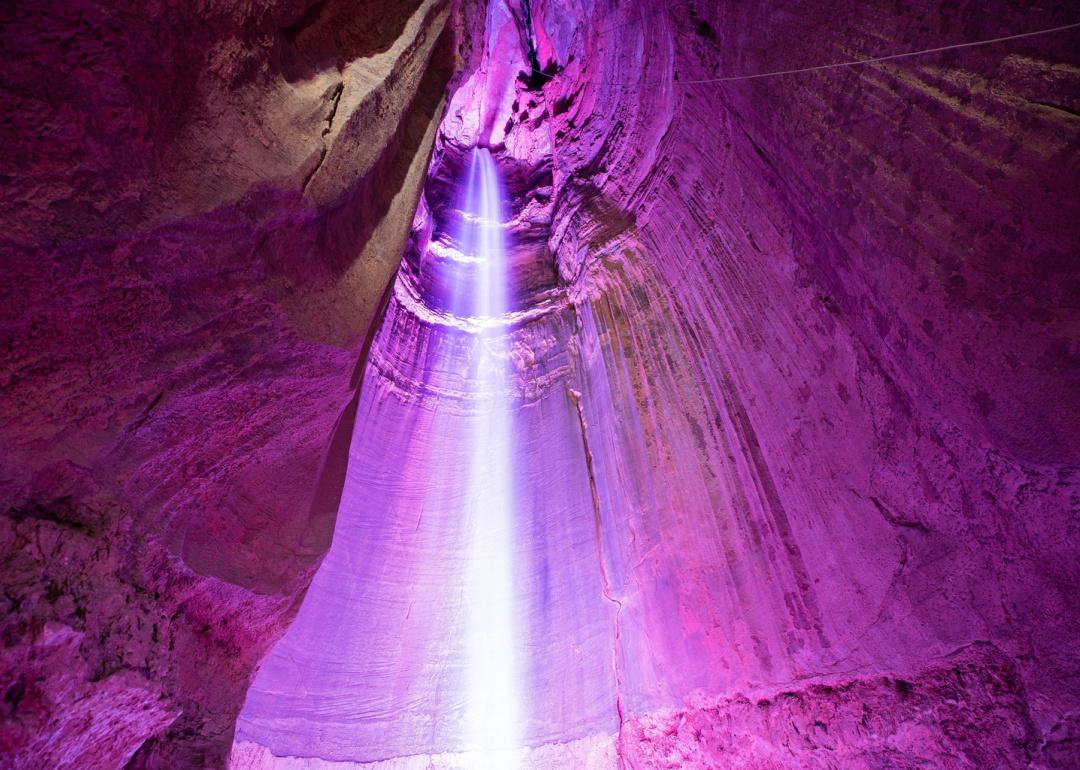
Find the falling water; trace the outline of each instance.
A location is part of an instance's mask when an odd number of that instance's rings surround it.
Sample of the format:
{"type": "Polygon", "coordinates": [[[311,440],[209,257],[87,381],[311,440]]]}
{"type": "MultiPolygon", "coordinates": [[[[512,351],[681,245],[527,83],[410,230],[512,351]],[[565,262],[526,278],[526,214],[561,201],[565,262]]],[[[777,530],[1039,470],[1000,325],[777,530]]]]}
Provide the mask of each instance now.
{"type": "Polygon", "coordinates": [[[520,675],[515,646],[518,636],[514,627],[513,498],[508,336],[505,327],[493,322],[507,311],[507,252],[499,181],[493,157],[487,149],[477,148],[471,154],[459,241],[464,257],[475,260],[475,289],[468,303],[473,317],[480,322],[473,362],[476,404],[471,440],[467,521],[469,544],[465,581],[464,621],[467,629],[467,742],[477,758],[476,768],[511,768],[515,750],[520,744],[520,700],[517,688],[520,675]]]}
{"type": "MultiPolygon", "coordinates": [[[[614,731],[611,635],[614,608],[599,589],[594,510],[578,415],[557,387],[528,405],[515,395],[510,344],[507,215],[494,157],[487,149],[475,149],[468,158],[457,201],[427,268],[444,315],[417,316],[428,310],[409,291],[409,273],[402,271],[365,371],[333,542],[311,585],[295,622],[264,661],[237,724],[237,767],[250,767],[251,757],[305,757],[409,769],[512,770],[535,761],[534,753],[545,746],[565,757],[567,742],[614,731]],[[402,382],[415,389],[402,397],[402,382]],[[546,440],[535,441],[542,425],[546,440]]],[[[549,766],[585,766],[569,760],[549,766]]]]}

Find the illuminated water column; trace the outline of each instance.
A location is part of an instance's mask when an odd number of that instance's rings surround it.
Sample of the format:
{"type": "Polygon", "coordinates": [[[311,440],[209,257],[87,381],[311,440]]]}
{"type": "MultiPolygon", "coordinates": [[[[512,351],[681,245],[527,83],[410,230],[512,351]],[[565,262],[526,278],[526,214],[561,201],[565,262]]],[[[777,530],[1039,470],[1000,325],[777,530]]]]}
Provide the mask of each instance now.
{"type": "Polygon", "coordinates": [[[500,185],[494,161],[488,149],[478,148],[472,151],[459,242],[465,257],[475,260],[476,279],[468,313],[477,321],[476,354],[473,359],[476,396],[469,476],[468,510],[464,513],[470,542],[465,580],[465,623],[467,630],[467,740],[478,768],[508,768],[514,765],[514,756],[521,743],[518,645],[519,629],[515,629],[514,510],[508,335],[501,321],[507,310],[507,257],[500,185]]]}
{"type": "Polygon", "coordinates": [[[292,626],[263,662],[237,723],[233,770],[286,770],[311,759],[328,768],[363,766],[378,770],[505,770],[527,767],[608,768],[616,766],[604,747],[617,728],[613,666],[615,604],[606,597],[597,546],[597,527],[578,410],[568,399],[561,378],[525,396],[538,371],[511,354],[510,317],[517,345],[558,339],[573,327],[556,313],[523,322],[519,296],[512,299],[507,240],[511,230],[492,153],[480,148],[467,155],[453,201],[442,208],[434,237],[400,274],[365,368],[334,539],[292,626]],[[589,762],[573,753],[578,740],[589,762]]]}

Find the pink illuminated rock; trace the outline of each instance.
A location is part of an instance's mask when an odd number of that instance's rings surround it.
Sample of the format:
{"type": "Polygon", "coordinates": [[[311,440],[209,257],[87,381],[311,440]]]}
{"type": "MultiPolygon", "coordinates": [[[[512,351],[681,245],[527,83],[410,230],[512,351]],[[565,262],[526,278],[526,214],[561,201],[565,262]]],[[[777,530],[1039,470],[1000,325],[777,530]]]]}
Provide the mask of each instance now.
{"type": "Polygon", "coordinates": [[[1080,32],[1071,30],[857,66],[807,68],[1056,28],[1077,21],[1067,3],[688,3],[533,0],[536,73],[522,44],[521,3],[216,3],[199,6],[16,3],[4,16],[0,345],[0,556],[2,583],[0,750],[14,767],[222,767],[242,701],[233,768],[468,767],[465,623],[464,438],[476,434],[478,362],[492,360],[447,293],[470,272],[447,251],[464,161],[475,144],[490,147],[506,187],[513,319],[499,343],[509,375],[516,492],[514,626],[519,630],[521,768],[1074,768],[1080,755],[1080,425],[1078,327],[1080,32]],[[383,297],[382,327],[363,344],[383,297]],[[336,515],[335,544],[316,575],[336,515]]]}
{"type": "Polygon", "coordinates": [[[211,3],[19,3],[0,10],[2,121],[0,151],[0,512],[0,766],[16,768],[221,767],[251,674],[272,642],[283,632],[329,541],[336,504],[333,491],[311,502],[335,420],[354,394],[350,382],[368,326],[403,249],[454,55],[449,2],[355,3],[331,2],[211,3]]]}
{"type": "Polygon", "coordinates": [[[896,675],[841,678],[749,697],[740,693],[710,702],[694,699],[681,709],[651,714],[625,724],[619,747],[628,766],[656,768],[731,768],[739,770],[770,770],[794,767],[810,769],[922,768],[1031,768],[1030,748],[1039,740],[1028,713],[1027,698],[1013,665],[998,651],[984,644],[974,644],[908,678],[896,675]]]}
{"type": "MultiPolygon", "coordinates": [[[[655,7],[593,9],[537,3],[541,59],[563,66],[539,92],[499,90],[501,71],[525,65],[497,49],[456,93],[444,122],[417,229],[380,341],[370,374],[371,404],[412,399],[415,415],[449,413],[468,392],[466,351],[446,359],[460,333],[433,304],[444,290],[439,234],[460,147],[495,142],[508,186],[550,167],[551,191],[527,217],[528,194],[516,193],[522,264],[554,264],[560,280],[549,290],[519,274],[512,282],[523,301],[513,344],[521,424],[514,464],[551,470],[521,516],[550,518],[578,534],[531,569],[562,577],[559,593],[607,604],[608,628],[598,636],[599,616],[578,608],[526,627],[605,655],[583,666],[573,654],[535,654],[523,731],[529,746],[588,740],[605,722],[584,719],[546,683],[574,681],[574,694],[607,688],[619,756],[637,767],[964,767],[1068,764],[1076,695],[1076,538],[1067,512],[1075,507],[1076,404],[1066,397],[1077,371],[1045,367],[1070,327],[1068,257],[1078,233],[1057,203],[1068,198],[1065,171],[1052,166],[1077,138],[1069,111],[1032,107],[1075,100],[1076,80],[1052,73],[1073,34],[904,62],[721,84],[689,81],[875,55],[868,30],[892,29],[891,50],[916,50],[951,43],[948,9],[935,32],[909,28],[886,7],[866,6],[833,27],[809,10],[773,19],[655,7]],[[1011,301],[983,277],[1004,263],[1026,289],[1011,301]],[[1027,71],[1028,102],[985,87],[1027,71]],[[779,691],[800,702],[794,724],[769,704],[779,691]],[[993,381],[1011,396],[1009,409],[990,408],[993,381]],[[944,712],[955,672],[964,705],[944,712]],[[991,149],[1011,144],[1016,161],[995,162],[991,149]],[[591,549],[599,556],[593,571],[573,572],[591,549]],[[1033,202],[993,215],[993,200],[1033,202]],[[904,116],[911,140],[893,139],[896,117],[904,116]],[[778,41],[767,58],[750,31],[778,41]],[[885,715],[868,727],[861,706],[885,715]],[[1043,424],[1043,442],[1023,438],[1043,424]],[[544,417],[529,419],[534,398],[544,417]],[[813,46],[799,35],[818,29],[813,46]]],[[[275,674],[253,690],[241,736],[258,767],[279,766],[273,755],[368,763],[407,757],[455,768],[457,688],[443,679],[462,665],[453,648],[459,614],[425,593],[425,620],[445,630],[445,644],[418,658],[436,667],[416,691],[395,689],[412,664],[352,670],[350,683],[280,702],[289,723],[274,726],[275,674]],[[371,703],[403,719],[369,737],[368,709],[338,727],[318,703],[371,703]]],[[[425,422],[406,434],[434,455],[410,456],[409,470],[390,472],[394,490],[439,486],[437,469],[459,444],[442,447],[448,430],[425,422]]],[[[443,570],[462,549],[443,537],[437,559],[418,546],[405,548],[420,585],[460,581],[443,570]]],[[[349,467],[380,475],[402,439],[379,437],[371,449],[354,442],[349,467]]],[[[298,677],[320,677],[311,638],[280,651],[298,677]]],[[[1004,14],[969,24],[958,41],[1002,36],[1020,17],[1004,14]]],[[[368,413],[360,431],[406,430],[405,414],[368,413]]],[[[371,595],[405,603],[411,591],[365,576],[371,595]]],[[[355,498],[364,521],[385,510],[370,492],[355,498]]],[[[485,33],[489,47],[505,43],[497,9],[485,33]]],[[[519,547],[541,549],[560,540],[538,530],[519,547]]],[[[517,589],[525,607],[537,575],[530,571],[517,589]]],[[[380,614],[380,603],[359,595],[352,605],[380,614]]],[[[390,648],[370,640],[356,646],[378,656],[390,648]]],[[[436,520],[453,519],[453,506],[441,505],[436,520]]],[[[1041,27],[1064,21],[1046,13],[1041,27]]]]}
{"type": "MultiPolygon", "coordinates": [[[[594,363],[582,401],[605,522],[613,595],[621,601],[622,711],[636,718],[704,696],[795,687],[823,676],[915,671],[976,641],[990,641],[1016,664],[1024,706],[1041,739],[1020,738],[1033,762],[1066,768],[1074,754],[1078,695],[1077,528],[1078,369],[1065,341],[1074,336],[1078,199],[1070,192],[1077,169],[1077,81],[1073,75],[1077,31],[877,65],[723,83],[690,83],[719,75],[753,74],[1000,36],[1072,22],[1065,14],[927,6],[900,18],[890,4],[768,11],[758,6],[695,11],[646,5],[590,15],[587,24],[574,4],[556,4],[540,16],[554,57],[567,66],[544,92],[562,111],[552,122],[557,209],[552,250],[579,300],[583,345],[596,328],[594,363]]],[[[793,755],[773,760],[794,767],[844,762],[793,755]]],[[[948,728],[982,734],[973,713],[969,724],[948,728]]]]}

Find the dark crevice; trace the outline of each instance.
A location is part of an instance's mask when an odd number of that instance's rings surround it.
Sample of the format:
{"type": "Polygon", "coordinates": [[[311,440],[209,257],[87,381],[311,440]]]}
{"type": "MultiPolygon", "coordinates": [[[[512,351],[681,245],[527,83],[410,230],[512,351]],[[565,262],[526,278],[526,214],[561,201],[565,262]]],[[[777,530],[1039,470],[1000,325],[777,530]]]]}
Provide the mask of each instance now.
{"type": "Polygon", "coordinates": [[[23,506],[10,508],[7,512],[7,516],[14,521],[23,521],[30,520],[49,523],[67,529],[86,534],[90,534],[92,530],[86,523],[80,520],[71,503],[72,499],[69,495],[47,504],[35,503],[29,503],[23,506]]]}
{"type": "Polygon", "coordinates": [[[302,192],[306,192],[311,182],[322,167],[328,154],[329,146],[326,137],[331,133],[334,121],[344,89],[344,81],[339,81],[332,90],[329,97],[331,102],[321,135],[323,143],[320,151],[319,158],[314,167],[306,176],[302,185],[302,192]]]}
{"type": "Polygon", "coordinates": [[[334,119],[337,115],[338,106],[341,102],[341,94],[345,92],[345,81],[339,80],[329,95],[330,106],[325,119],[326,124],[321,135],[323,139],[323,145],[319,152],[319,159],[313,168],[303,180],[303,185],[299,188],[303,192],[307,192],[312,180],[322,167],[330,150],[326,138],[334,128],[334,119]]]}
{"type": "Polygon", "coordinates": [[[326,126],[321,134],[325,137],[332,131],[333,123],[343,92],[344,86],[344,81],[339,81],[336,85],[331,94],[331,106],[326,121],[326,126]]]}
{"type": "MultiPolygon", "coordinates": [[[[579,425],[593,508],[596,539],[596,551],[601,582],[601,588],[604,599],[616,607],[613,625],[612,665],[615,691],[615,703],[618,725],[618,735],[621,735],[625,721],[624,709],[622,699],[623,679],[620,662],[621,652],[621,615],[623,608],[623,603],[613,595],[603,552],[603,533],[601,507],[594,467],[594,458],[588,439],[587,423],[581,401],[582,393],[567,386],[567,395],[574,407],[579,425]]],[[[623,761],[620,752],[618,759],[621,767],[623,761]]]]}
{"type": "Polygon", "coordinates": [[[883,517],[892,525],[904,528],[916,530],[927,534],[931,531],[929,527],[921,521],[905,519],[900,517],[893,513],[876,497],[870,495],[869,499],[874,506],[883,517]]]}
{"type": "Polygon", "coordinates": [[[156,394],[148,405],[144,409],[138,418],[133,422],[129,428],[129,432],[134,433],[141,429],[152,413],[162,401],[164,394],[164,390],[156,394]]]}
{"type": "Polygon", "coordinates": [[[774,171],[779,172],[775,164],[771,158],[757,142],[750,135],[747,131],[740,126],[740,129],[751,145],[756,154],[774,171]]]}
{"type": "Polygon", "coordinates": [[[711,42],[715,42],[717,38],[716,32],[708,21],[699,18],[695,7],[692,4],[689,9],[690,20],[694,25],[694,30],[695,34],[704,39],[711,42]]]}
{"type": "Polygon", "coordinates": [[[1030,103],[1032,103],[1048,109],[1063,113],[1072,117],[1080,117],[1080,112],[1067,106],[1055,103],[1035,100],[1030,103]]]}
{"type": "Polygon", "coordinates": [[[520,0],[520,7],[516,7],[514,3],[508,1],[507,5],[513,16],[518,27],[522,47],[529,69],[519,73],[518,80],[524,84],[526,89],[530,91],[538,91],[555,76],[560,69],[556,62],[550,60],[546,65],[541,66],[530,0],[520,0]]]}
{"type": "Polygon", "coordinates": [[[319,158],[312,170],[307,174],[302,184],[301,191],[305,194],[309,186],[314,177],[322,167],[328,154],[328,148],[325,144],[320,150],[319,158]]]}

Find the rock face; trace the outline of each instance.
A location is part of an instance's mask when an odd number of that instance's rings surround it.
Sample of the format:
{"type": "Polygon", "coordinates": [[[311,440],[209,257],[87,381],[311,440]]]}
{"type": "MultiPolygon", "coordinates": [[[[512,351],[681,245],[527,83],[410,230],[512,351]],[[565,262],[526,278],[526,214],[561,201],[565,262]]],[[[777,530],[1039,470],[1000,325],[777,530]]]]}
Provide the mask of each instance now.
{"type": "MultiPolygon", "coordinates": [[[[979,641],[1013,660],[1025,696],[1013,728],[1027,762],[1067,767],[1077,754],[1077,442],[1076,290],[1077,198],[1069,192],[1078,167],[1076,31],[878,64],[717,83],[693,81],[799,68],[1055,27],[1073,21],[1061,10],[872,3],[855,6],[636,8],[591,15],[590,29],[567,23],[581,14],[553,6],[542,14],[550,58],[565,66],[544,90],[552,115],[556,202],[552,245],[563,277],[578,276],[579,313],[593,318],[598,353],[622,419],[611,420],[602,397],[580,401],[592,447],[634,442],[622,455],[643,457],[644,480],[593,450],[611,561],[612,594],[621,601],[622,711],[635,717],[700,696],[796,689],[809,705],[834,706],[808,684],[825,677],[902,672],[934,690],[936,661],[979,641]]],[[[846,766],[840,755],[795,741],[796,725],[764,722],[762,738],[786,750],[745,762],[753,766],[846,766]]]]}
{"type": "MultiPolygon", "coordinates": [[[[1029,768],[1033,760],[1031,748],[1039,743],[1038,732],[1030,721],[1025,694],[1012,665],[994,647],[975,644],[921,670],[913,682],[894,675],[821,682],[752,699],[740,694],[709,702],[693,701],[678,710],[651,714],[624,724],[621,748],[627,765],[634,767],[667,768],[704,767],[747,768],[951,768],[1029,768]]],[[[1069,755],[1057,756],[1067,766],[1069,755]]]]}
{"type": "MultiPolygon", "coordinates": [[[[646,481],[593,453],[610,547],[612,593],[622,602],[622,710],[635,717],[698,697],[797,689],[811,710],[836,703],[809,685],[822,677],[899,673],[935,690],[935,665],[975,642],[992,645],[1015,664],[1024,703],[1010,729],[1024,749],[1015,761],[1066,767],[1077,754],[1077,440],[1076,291],[1077,197],[1069,192],[1078,166],[1076,31],[879,64],[716,83],[692,81],[794,69],[1048,28],[1074,21],[1062,10],[872,3],[851,6],[636,8],[591,15],[591,30],[565,22],[581,14],[553,6],[542,15],[551,58],[565,66],[544,92],[551,108],[556,197],[553,246],[562,276],[577,276],[581,313],[593,316],[604,375],[612,381],[621,421],[586,396],[581,403],[593,447],[634,440],[646,481]]],[[[797,724],[764,722],[759,737],[785,750],[744,759],[745,766],[849,766],[826,746],[796,741],[797,724]]],[[[705,767],[735,761],[723,743],[715,744],[705,767]]],[[[949,753],[944,727],[925,737],[949,753]]]]}
{"type": "Polygon", "coordinates": [[[968,7],[736,9],[534,3],[540,78],[511,79],[527,63],[512,19],[493,6],[486,27],[486,57],[455,93],[442,127],[414,235],[367,369],[334,546],[300,616],[252,687],[239,726],[234,767],[469,767],[464,647],[467,504],[454,496],[468,477],[458,440],[486,354],[444,301],[460,277],[440,235],[455,218],[453,187],[463,175],[462,150],[478,143],[495,147],[511,208],[510,282],[519,298],[507,325],[515,442],[515,627],[528,656],[519,680],[525,767],[1068,767],[1076,755],[1077,541],[1075,307],[1077,97],[1075,31],[873,64],[719,82],[699,82],[926,49],[1063,25],[1065,15],[968,7]]]}
{"type": "Polygon", "coordinates": [[[441,246],[468,148],[491,146],[506,187],[515,306],[505,333],[521,512],[515,541],[517,626],[531,653],[521,678],[524,766],[672,768],[1074,768],[1080,751],[1080,368],[1077,363],[1080,220],[1080,32],[1072,30],[855,66],[810,68],[1070,25],[1067,3],[625,3],[533,2],[535,62],[504,5],[277,3],[241,11],[223,0],[196,15],[171,7],[17,6],[3,28],[5,111],[0,496],[4,598],[1,749],[19,766],[220,767],[245,693],[233,767],[462,766],[458,699],[461,550],[454,492],[465,473],[452,440],[472,412],[475,330],[444,307],[449,265],[441,246]],[[289,622],[324,550],[340,500],[337,536],[300,615],[247,692],[253,673],[289,622]],[[381,296],[387,304],[363,371],[356,367],[381,296]],[[458,29],[461,73],[442,119],[458,29]]]}
{"type": "Polygon", "coordinates": [[[0,35],[4,56],[2,142],[0,360],[0,618],[0,750],[5,768],[220,767],[231,743],[233,724],[255,666],[287,625],[330,538],[335,505],[333,488],[311,501],[334,423],[352,396],[351,378],[371,319],[404,247],[456,53],[449,2],[283,2],[240,4],[226,1],[184,6],[168,3],[8,3],[0,35]]]}

